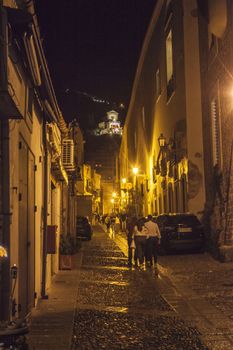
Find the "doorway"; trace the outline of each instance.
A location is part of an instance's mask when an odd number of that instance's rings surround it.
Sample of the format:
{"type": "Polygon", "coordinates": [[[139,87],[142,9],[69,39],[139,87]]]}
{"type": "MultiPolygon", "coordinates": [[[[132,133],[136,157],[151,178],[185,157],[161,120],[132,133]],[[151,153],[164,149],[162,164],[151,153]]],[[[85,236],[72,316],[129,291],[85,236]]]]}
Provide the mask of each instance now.
{"type": "Polygon", "coordinates": [[[19,313],[20,317],[25,316],[34,305],[35,293],[35,158],[24,140],[20,135],[19,148],[19,313]]]}

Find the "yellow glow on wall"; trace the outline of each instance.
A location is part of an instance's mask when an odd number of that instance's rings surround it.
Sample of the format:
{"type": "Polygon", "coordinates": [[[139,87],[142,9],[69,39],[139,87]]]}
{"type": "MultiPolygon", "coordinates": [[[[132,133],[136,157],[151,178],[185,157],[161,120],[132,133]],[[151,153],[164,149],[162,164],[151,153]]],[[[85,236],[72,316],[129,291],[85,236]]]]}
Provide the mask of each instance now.
{"type": "Polygon", "coordinates": [[[4,247],[0,245],[0,258],[3,257],[7,257],[7,251],[4,247]]]}
{"type": "Polygon", "coordinates": [[[150,176],[149,174],[150,182],[151,187],[153,184],[153,158],[154,157],[150,156],[149,161],[149,172],[150,176]]]}
{"type": "Polygon", "coordinates": [[[137,175],[138,173],[138,168],[137,167],[133,167],[133,169],[132,170],[134,175],[137,175]]]}

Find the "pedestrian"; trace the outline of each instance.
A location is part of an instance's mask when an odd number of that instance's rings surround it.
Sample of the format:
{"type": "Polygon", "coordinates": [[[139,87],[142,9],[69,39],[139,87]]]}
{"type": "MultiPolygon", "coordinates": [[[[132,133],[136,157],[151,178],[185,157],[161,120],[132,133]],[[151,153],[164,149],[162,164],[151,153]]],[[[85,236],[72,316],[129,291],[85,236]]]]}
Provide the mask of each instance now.
{"type": "Polygon", "coordinates": [[[134,228],[134,238],[136,246],[137,256],[139,263],[139,267],[142,268],[144,264],[145,257],[145,253],[147,234],[147,229],[144,224],[145,222],[145,220],[143,218],[138,220],[134,228]]]}
{"type": "Polygon", "coordinates": [[[107,214],[105,218],[105,222],[107,233],[111,232],[110,231],[111,220],[109,215],[107,214]]]}
{"type": "Polygon", "coordinates": [[[161,236],[159,228],[155,220],[152,220],[152,216],[148,214],[148,218],[145,224],[144,224],[147,230],[146,252],[146,262],[148,266],[152,267],[154,262],[154,267],[157,268],[157,264],[158,248],[160,242],[161,236]]]}
{"type": "Polygon", "coordinates": [[[115,215],[111,215],[110,220],[110,238],[113,238],[114,240],[115,236],[115,215]]]}
{"type": "Polygon", "coordinates": [[[122,213],[121,216],[121,228],[123,232],[126,232],[126,213],[122,213]]]}
{"type": "Polygon", "coordinates": [[[120,230],[120,219],[118,215],[115,217],[114,229],[116,234],[118,234],[120,230]]]}
{"type": "Polygon", "coordinates": [[[130,267],[134,264],[136,267],[137,263],[137,255],[135,242],[133,236],[134,238],[134,230],[137,220],[137,218],[135,217],[128,217],[126,223],[127,242],[128,244],[128,266],[130,267]]]}

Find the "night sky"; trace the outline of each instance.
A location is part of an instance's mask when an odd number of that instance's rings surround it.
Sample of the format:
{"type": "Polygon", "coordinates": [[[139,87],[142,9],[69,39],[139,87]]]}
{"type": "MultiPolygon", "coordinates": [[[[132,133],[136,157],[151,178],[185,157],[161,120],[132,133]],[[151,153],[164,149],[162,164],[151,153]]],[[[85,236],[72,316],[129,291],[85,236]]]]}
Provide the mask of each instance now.
{"type": "Polygon", "coordinates": [[[156,0],[68,0],[64,1],[58,0],[35,0],[37,15],[41,31],[45,53],[49,67],[57,98],[65,119],[69,121],[76,118],[83,129],[95,127],[98,121],[103,119],[105,112],[113,108],[117,109],[120,103],[124,103],[126,107],[120,114],[123,120],[126,113],[130,97],[133,81],[142,44],[155,4],[156,0]],[[91,96],[107,101],[105,103],[93,102],[91,96]]]}

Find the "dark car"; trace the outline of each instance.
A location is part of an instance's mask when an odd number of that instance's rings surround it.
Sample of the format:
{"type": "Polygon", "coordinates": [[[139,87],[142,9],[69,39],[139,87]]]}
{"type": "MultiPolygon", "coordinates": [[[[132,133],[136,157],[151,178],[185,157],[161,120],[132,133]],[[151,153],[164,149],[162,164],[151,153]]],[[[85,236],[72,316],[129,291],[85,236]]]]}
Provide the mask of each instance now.
{"type": "Polygon", "coordinates": [[[82,239],[91,240],[92,233],[92,228],[90,223],[87,217],[81,216],[77,216],[76,221],[76,236],[78,239],[82,239]]]}
{"type": "Polygon", "coordinates": [[[159,226],[161,233],[161,247],[163,251],[174,251],[195,250],[204,251],[205,239],[203,227],[197,217],[193,214],[164,214],[157,217],[157,222],[159,226]]]}

